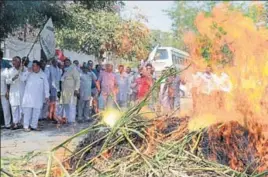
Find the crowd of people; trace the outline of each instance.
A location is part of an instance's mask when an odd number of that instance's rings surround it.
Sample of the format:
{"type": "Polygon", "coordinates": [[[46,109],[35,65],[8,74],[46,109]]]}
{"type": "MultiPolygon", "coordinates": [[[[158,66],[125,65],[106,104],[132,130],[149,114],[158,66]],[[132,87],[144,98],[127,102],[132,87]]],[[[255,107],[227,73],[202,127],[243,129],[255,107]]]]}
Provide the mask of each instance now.
{"type": "MultiPolygon", "coordinates": [[[[11,66],[7,61],[3,60],[3,52],[0,53],[1,65],[1,102],[4,115],[5,128],[17,129],[22,128],[27,132],[33,130],[39,131],[38,121],[43,119],[50,120],[58,124],[73,124],[77,121],[80,122],[92,120],[92,115],[111,107],[117,108],[124,110],[130,106],[142,100],[148,93],[156,80],[156,75],[152,64],[146,63],[137,67],[135,71],[130,68],[123,65],[118,65],[118,71],[114,72],[113,64],[95,64],[91,60],[80,65],[78,60],[72,61],[68,58],[63,61],[54,58],[48,61],[43,59],[30,62],[28,58],[24,57],[22,59],[18,56],[13,57],[11,66]]],[[[184,83],[177,74],[173,74],[164,80],[149,100],[148,107],[155,111],[154,106],[158,104],[166,111],[176,110],[180,110],[180,101],[181,95],[186,95],[180,88],[184,83]]],[[[198,88],[199,92],[205,94],[210,94],[211,90],[217,88],[212,86],[218,85],[223,92],[229,92],[231,88],[228,75],[222,73],[220,77],[213,74],[209,66],[205,72],[199,72],[194,75],[193,88],[198,88]]],[[[194,94],[192,94],[194,100],[195,99],[194,94]]]]}
{"type": "MultiPolygon", "coordinates": [[[[3,52],[0,53],[1,65],[1,102],[4,115],[5,128],[10,129],[18,129],[22,128],[27,132],[32,131],[40,131],[38,125],[38,121],[44,119],[51,120],[58,124],[73,124],[77,121],[90,121],[93,115],[109,107],[115,107],[123,110],[127,109],[130,105],[141,100],[147,95],[156,79],[153,67],[150,63],[142,66],[138,66],[137,71],[133,71],[132,68],[121,65],[118,66],[118,72],[114,72],[113,64],[96,65],[90,60],[86,63],[80,65],[78,60],[72,61],[68,58],[62,61],[55,58],[48,61],[43,59],[39,61],[35,60],[30,62],[26,56],[21,59],[18,55],[12,58],[12,67],[7,61],[3,60],[3,52]]],[[[170,109],[174,109],[179,106],[178,97],[178,85],[181,83],[177,75],[169,78],[165,85],[164,90],[168,90],[168,102],[170,109]]],[[[159,102],[163,102],[164,91],[162,89],[159,102]]]]}

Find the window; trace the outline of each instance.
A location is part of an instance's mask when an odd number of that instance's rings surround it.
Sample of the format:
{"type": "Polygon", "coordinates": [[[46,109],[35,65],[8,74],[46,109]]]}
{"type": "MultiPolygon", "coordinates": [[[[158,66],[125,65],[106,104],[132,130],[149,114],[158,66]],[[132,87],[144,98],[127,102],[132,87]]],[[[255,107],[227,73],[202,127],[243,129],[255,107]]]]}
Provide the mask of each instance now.
{"type": "Polygon", "coordinates": [[[157,60],[163,60],[168,59],[168,51],[165,49],[158,49],[156,53],[155,58],[157,60]]]}

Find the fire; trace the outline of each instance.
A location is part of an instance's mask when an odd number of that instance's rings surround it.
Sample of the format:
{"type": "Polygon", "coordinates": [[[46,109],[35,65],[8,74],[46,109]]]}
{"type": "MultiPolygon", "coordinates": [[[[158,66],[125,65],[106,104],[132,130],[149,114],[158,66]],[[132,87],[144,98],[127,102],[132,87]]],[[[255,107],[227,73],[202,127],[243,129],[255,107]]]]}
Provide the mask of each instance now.
{"type": "Polygon", "coordinates": [[[210,127],[208,133],[208,145],[212,148],[210,159],[217,161],[216,155],[219,151],[227,155],[224,163],[235,169],[242,171],[244,167],[243,161],[254,161],[253,157],[260,159],[259,171],[263,171],[268,168],[267,160],[268,156],[268,151],[267,146],[268,140],[268,98],[268,30],[264,28],[257,28],[252,19],[243,15],[242,13],[236,10],[230,10],[228,3],[224,3],[214,7],[210,16],[201,13],[196,17],[195,24],[199,33],[198,35],[191,32],[185,34],[184,41],[189,48],[193,65],[192,69],[186,72],[184,76],[189,80],[198,81],[191,77],[193,73],[204,71],[208,63],[212,66],[214,77],[220,78],[221,73],[226,73],[229,77],[232,87],[230,92],[224,92],[214,88],[210,93],[206,94],[201,93],[199,87],[192,87],[193,99],[194,115],[189,123],[188,128],[193,131],[206,127],[210,127]],[[237,144],[242,144],[240,148],[245,149],[245,160],[238,159],[243,153],[237,144]],[[214,125],[218,123],[224,123],[224,125],[219,131],[214,125]],[[219,142],[220,138],[224,142],[219,142]]]}
{"type": "Polygon", "coordinates": [[[103,117],[102,121],[107,125],[111,127],[115,127],[114,126],[116,123],[120,118],[122,114],[121,112],[115,109],[108,109],[103,112],[103,117]]]}
{"type": "MultiPolygon", "coordinates": [[[[211,16],[207,17],[204,13],[200,13],[196,18],[195,24],[200,34],[198,35],[191,33],[185,34],[185,43],[189,46],[191,55],[195,68],[194,72],[204,68],[209,62],[214,68],[214,73],[218,75],[223,71],[229,75],[233,87],[230,93],[224,94],[226,106],[220,110],[220,113],[227,113],[236,116],[231,116],[233,120],[238,120],[242,118],[251,119],[258,121],[264,119],[267,115],[261,115],[263,111],[260,102],[264,96],[263,94],[268,83],[268,29],[257,29],[253,21],[249,18],[244,16],[241,12],[229,10],[229,5],[225,3],[215,7],[212,11],[211,16]],[[206,50],[205,46],[209,46],[206,50]]],[[[200,105],[209,107],[209,109],[200,114],[219,114],[218,106],[211,111],[211,105],[215,105],[216,101],[223,101],[217,99],[219,95],[217,94],[210,94],[208,97],[196,100],[200,105]]],[[[220,121],[218,116],[215,116],[215,120],[220,121]]],[[[223,117],[220,119],[224,120],[227,118],[223,117]]],[[[210,121],[211,123],[215,123],[215,121],[210,121]]]]}

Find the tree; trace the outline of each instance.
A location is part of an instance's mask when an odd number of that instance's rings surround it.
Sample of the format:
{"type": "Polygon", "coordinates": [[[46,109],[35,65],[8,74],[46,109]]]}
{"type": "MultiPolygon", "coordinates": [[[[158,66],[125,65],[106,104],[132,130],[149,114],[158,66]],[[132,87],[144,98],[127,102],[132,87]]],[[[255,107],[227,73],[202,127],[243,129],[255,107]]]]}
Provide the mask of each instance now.
{"type": "Polygon", "coordinates": [[[235,2],[214,1],[204,1],[200,2],[192,1],[176,1],[175,3],[174,1],[174,6],[166,11],[167,15],[169,16],[172,21],[172,30],[174,34],[173,34],[177,40],[176,45],[177,43],[178,48],[184,49],[185,46],[183,40],[183,36],[185,32],[189,32],[190,31],[194,33],[198,32],[196,28],[195,21],[196,16],[203,11],[206,16],[210,16],[213,8],[219,4],[223,2],[226,3],[231,3],[232,5],[233,6],[229,6],[230,10],[236,10],[241,12],[242,11],[246,14],[248,10],[248,5],[244,2],[240,2],[238,3],[234,1],[235,2]]]}
{"type": "Polygon", "coordinates": [[[174,36],[173,33],[169,32],[164,32],[160,30],[151,30],[151,45],[153,46],[157,46],[155,45],[160,44],[162,46],[167,46],[176,47],[176,41],[174,36]]]}
{"type": "Polygon", "coordinates": [[[106,11],[109,12],[116,12],[125,5],[124,4],[122,1],[116,1],[112,0],[108,1],[96,0],[74,0],[75,3],[83,5],[83,6],[89,10],[97,11],[101,9],[106,11]]]}
{"type": "MultiPolygon", "coordinates": [[[[41,28],[46,20],[51,17],[56,28],[61,28],[70,22],[71,17],[70,17],[69,13],[66,8],[69,6],[72,6],[72,3],[65,1],[12,1],[2,0],[0,3],[0,24],[1,22],[0,31],[0,41],[7,37],[11,33],[17,30],[21,27],[24,27],[25,24],[28,24],[37,29],[41,28]]],[[[76,0],[75,2],[81,4],[86,7],[90,10],[94,10],[95,11],[100,10],[112,12],[116,12],[115,4],[119,6],[119,8],[125,5],[121,2],[115,1],[100,1],[96,0],[92,1],[84,1],[76,0]]]]}
{"type": "Polygon", "coordinates": [[[116,29],[115,35],[113,40],[114,42],[114,47],[110,49],[115,52],[116,55],[121,58],[133,60],[131,59],[135,58],[139,60],[147,58],[150,48],[150,32],[148,28],[142,23],[138,20],[129,20],[125,21],[123,20],[116,29]]]}
{"type": "Polygon", "coordinates": [[[257,3],[253,3],[248,6],[248,7],[245,11],[245,13],[244,11],[245,16],[250,17],[255,23],[262,22],[262,21],[265,22],[266,20],[266,10],[264,4],[257,3]]]}
{"type": "Polygon", "coordinates": [[[176,1],[175,3],[174,1],[174,6],[170,9],[166,11],[167,15],[171,18],[172,22],[172,29],[174,33],[174,36],[178,39],[177,46],[180,48],[184,48],[183,37],[184,32],[189,31],[197,32],[194,22],[195,18],[199,12],[203,11],[207,12],[207,16],[211,10],[218,2],[216,1],[190,2],[192,1],[176,1]]]}
{"type": "Polygon", "coordinates": [[[64,7],[61,3],[54,1],[47,1],[49,2],[43,1],[1,1],[0,12],[1,10],[0,19],[1,26],[0,29],[0,41],[7,37],[11,33],[15,31],[20,27],[24,27],[25,24],[29,24],[36,28],[40,28],[44,23],[48,17],[52,17],[54,24],[59,27],[63,26],[66,22],[67,17],[68,19],[68,14],[64,7]]]}
{"type": "Polygon", "coordinates": [[[266,1],[265,4],[265,9],[266,23],[267,28],[268,26],[268,1],[266,1]]]}
{"type": "Polygon", "coordinates": [[[57,42],[60,47],[88,54],[94,54],[97,56],[104,51],[109,51],[114,53],[118,57],[122,57],[126,59],[130,59],[134,57],[141,59],[146,56],[148,52],[149,41],[149,31],[146,26],[141,23],[141,19],[133,20],[124,20],[117,14],[112,12],[102,11],[103,10],[97,11],[89,10],[79,5],[73,5],[68,8],[68,11],[71,17],[71,23],[66,24],[64,28],[58,29],[56,30],[57,34],[57,42]]]}

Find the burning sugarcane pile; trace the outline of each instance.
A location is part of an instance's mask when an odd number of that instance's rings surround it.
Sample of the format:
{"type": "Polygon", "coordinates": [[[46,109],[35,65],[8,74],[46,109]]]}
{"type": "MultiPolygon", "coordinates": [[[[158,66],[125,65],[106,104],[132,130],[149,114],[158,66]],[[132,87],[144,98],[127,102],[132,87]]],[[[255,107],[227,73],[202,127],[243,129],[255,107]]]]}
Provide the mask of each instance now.
{"type": "MultiPolygon", "coordinates": [[[[75,135],[53,149],[51,152],[46,172],[46,176],[57,176],[54,170],[56,165],[62,169],[60,174],[67,176],[240,176],[263,176],[267,175],[268,140],[263,136],[259,125],[248,123],[247,128],[237,121],[230,121],[219,123],[214,123],[205,128],[192,130],[190,126],[192,118],[188,116],[177,115],[172,112],[168,115],[156,116],[148,119],[141,110],[146,104],[150,95],[149,93],[144,100],[123,113],[116,110],[111,110],[92,126],[75,135]],[[68,149],[66,145],[73,139],[82,135],[87,135],[78,145],[74,151],[57,164],[53,154],[62,148],[68,149]]],[[[168,73],[160,78],[154,85],[152,90],[156,88],[161,81],[171,73],[168,73]]]]}
{"type": "MultiPolygon", "coordinates": [[[[145,107],[154,89],[158,88],[162,80],[173,74],[174,70],[170,70],[162,75],[155,83],[149,94],[140,102],[124,112],[116,110],[109,110],[97,119],[94,125],[80,132],[54,148],[49,152],[47,165],[39,171],[40,176],[156,176],[239,176],[244,177],[253,176],[257,177],[268,176],[268,137],[263,134],[268,130],[264,125],[267,119],[268,69],[267,55],[268,51],[268,29],[256,30],[252,21],[235,11],[230,12],[226,6],[218,6],[213,9],[211,16],[207,17],[201,13],[196,17],[196,26],[200,34],[196,35],[190,33],[185,36],[185,42],[190,48],[192,67],[181,73],[187,75],[187,70],[190,75],[197,72],[190,69],[194,68],[198,70],[205,64],[201,49],[205,46],[214,46],[209,50],[211,66],[219,66],[217,70],[221,75],[221,79],[229,79],[233,84],[232,90],[222,85],[224,92],[216,90],[202,93],[202,87],[196,87],[192,89],[194,113],[185,115],[172,113],[162,115],[154,112],[146,113],[145,107]],[[68,148],[68,144],[74,139],[81,136],[86,136],[73,151],[68,148]],[[63,150],[69,153],[59,161],[57,152],[63,150]],[[224,47],[228,49],[228,55],[220,50],[224,47]],[[228,59],[229,63],[225,64],[228,59]]],[[[30,170],[30,174],[36,173],[30,170]]]]}
{"type": "MultiPolygon", "coordinates": [[[[109,110],[97,119],[94,125],[83,130],[51,150],[48,156],[48,164],[41,166],[34,166],[35,171],[24,170],[23,176],[60,176],[240,176],[263,176],[267,175],[268,149],[267,150],[268,141],[262,134],[262,127],[256,123],[248,122],[246,126],[237,121],[226,121],[211,123],[211,125],[199,128],[194,127],[190,124],[198,124],[195,119],[202,120],[202,117],[191,115],[194,117],[172,113],[160,116],[154,113],[147,117],[148,112],[143,109],[148,102],[152,91],[158,87],[162,80],[170,75],[175,70],[171,69],[170,72],[165,73],[154,85],[150,93],[138,104],[130,108],[125,112],[121,112],[117,110],[109,110]],[[79,143],[74,151],[68,148],[68,144],[74,139],[83,135],[86,137],[79,143]],[[58,152],[64,150],[66,156],[61,156],[61,161],[57,156],[58,152]]],[[[32,154],[22,161],[27,164],[34,155],[32,154]]],[[[204,114],[208,121],[209,116],[204,114]]]]}

